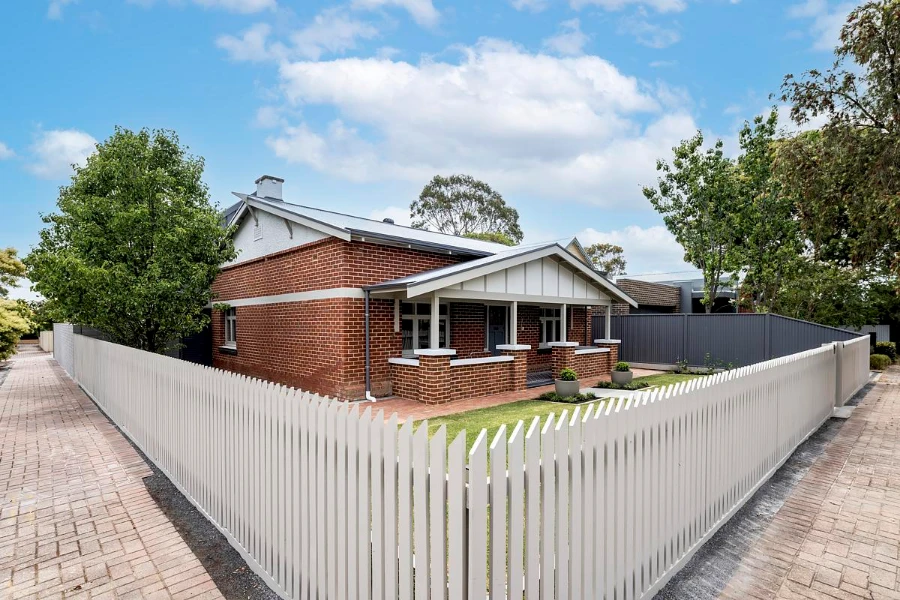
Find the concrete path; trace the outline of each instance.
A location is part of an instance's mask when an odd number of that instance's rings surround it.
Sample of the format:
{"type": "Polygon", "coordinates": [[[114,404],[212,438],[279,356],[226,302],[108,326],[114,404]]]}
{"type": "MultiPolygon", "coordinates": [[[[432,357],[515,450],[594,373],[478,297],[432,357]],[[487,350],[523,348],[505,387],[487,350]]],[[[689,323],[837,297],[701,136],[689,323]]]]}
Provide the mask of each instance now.
{"type": "Polygon", "coordinates": [[[47,354],[24,345],[0,387],[0,598],[222,598],[207,571],[148,492],[141,478],[153,474],[149,466],[47,354]]]}
{"type": "Polygon", "coordinates": [[[900,369],[893,367],[866,393],[848,421],[831,420],[799,450],[765,487],[728,523],[661,592],[657,598],[802,599],[900,599],[900,405],[900,369]]]}

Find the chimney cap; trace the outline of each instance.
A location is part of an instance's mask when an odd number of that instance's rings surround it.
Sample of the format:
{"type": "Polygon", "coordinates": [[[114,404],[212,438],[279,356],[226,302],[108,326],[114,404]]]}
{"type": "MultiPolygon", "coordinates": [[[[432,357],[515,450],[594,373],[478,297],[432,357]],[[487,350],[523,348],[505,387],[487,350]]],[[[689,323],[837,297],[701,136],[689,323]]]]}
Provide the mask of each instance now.
{"type": "Polygon", "coordinates": [[[271,180],[280,183],[284,183],[284,179],[277,177],[269,175],[263,175],[258,178],[255,182],[257,184],[265,180],[271,180]]]}
{"type": "Polygon", "coordinates": [[[385,223],[391,224],[395,224],[395,220],[389,217],[387,217],[383,219],[384,224],[385,223]]]}

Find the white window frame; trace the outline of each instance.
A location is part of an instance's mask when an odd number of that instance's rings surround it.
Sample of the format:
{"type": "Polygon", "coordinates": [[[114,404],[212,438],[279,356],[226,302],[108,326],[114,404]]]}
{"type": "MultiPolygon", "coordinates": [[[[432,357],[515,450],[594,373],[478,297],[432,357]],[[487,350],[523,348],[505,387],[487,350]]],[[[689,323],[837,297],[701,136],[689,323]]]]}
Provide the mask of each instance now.
{"type": "MultiPolygon", "coordinates": [[[[414,356],[415,350],[424,349],[419,346],[419,322],[423,320],[430,322],[431,318],[430,310],[431,308],[431,303],[401,302],[400,311],[400,331],[402,337],[403,327],[403,321],[412,320],[412,349],[402,349],[402,355],[407,357],[414,356]],[[403,313],[403,304],[412,305],[415,314],[403,313]],[[418,308],[420,306],[427,306],[429,310],[429,314],[417,314],[418,308]]],[[[444,342],[441,348],[448,348],[450,340],[450,321],[449,317],[450,309],[448,304],[440,302],[440,306],[446,306],[446,315],[440,315],[439,320],[444,323],[445,331],[444,342]]]]}
{"type": "Polygon", "coordinates": [[[556,322],[555,331],[556,335],[554,337],[559,338],[561,334],[561,308],[555,307],[541,307],[540,326],[539,348],[549,348],[549,343],[559,341],[559,339],[549,340],[547,334],[547,325],[552,322],[556,322]],[[546,316],[544,311],[552,311],[553,316],[546,316]]]}
{"type": "Polygon", "coordinates": [[[231,348],[236,348],[236,323],[237,319],[236,314],[236,308],[232,307],[224,310],[225,328],[225,341],[224,346],[231,348]]]}

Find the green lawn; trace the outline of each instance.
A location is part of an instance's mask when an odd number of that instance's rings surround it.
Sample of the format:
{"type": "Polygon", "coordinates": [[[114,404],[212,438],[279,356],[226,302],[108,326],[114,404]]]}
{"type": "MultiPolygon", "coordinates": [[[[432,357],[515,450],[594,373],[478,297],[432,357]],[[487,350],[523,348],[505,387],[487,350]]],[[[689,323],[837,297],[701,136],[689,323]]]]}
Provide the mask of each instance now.
{"type": "MultiPolygon", "coordinates": [[[[454,440],[460,431],[466,430],[468,448],[470,449],[481,429],[487,429],[489,443],[502,425],[506,424],[508,436],[519,420],[525,421],[526,432],[535,416],[540,417],[542,426],[547,416],[553,413],[558,417],[565,409],[570,415],[577,406],[582,406],[582,414],[586,408],[586,404],[576,405],[530,400],[523,400],[494,407],[473,410],[437,418],[429,419],[429,434],[433,435],[441,426],[446,426],[448,444],[454,440]]],[[[646,382],[652,385],[667,385],[700,377],[696,375],[666,373],[638,378],[633,380],[646,382]]]]}

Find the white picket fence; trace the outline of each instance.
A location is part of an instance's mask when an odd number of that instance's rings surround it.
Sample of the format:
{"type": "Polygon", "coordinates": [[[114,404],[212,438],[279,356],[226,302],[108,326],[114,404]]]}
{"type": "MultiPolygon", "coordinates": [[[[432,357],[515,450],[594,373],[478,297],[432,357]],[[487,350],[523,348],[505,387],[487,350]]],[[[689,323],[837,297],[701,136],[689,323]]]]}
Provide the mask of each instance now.
{"type": "Polygon", "coordinates": [[[54,323],[53,328],[53,336],[54,340],[53,355],[55,359],[60,365],[72,378],[77,380],[74,369],[74,336],[72,324],[64,323],[54,323]]]}
{"type": "Polygon", "coordinates": [[[845,342],[840,342],[836,344],[839,355],[840,374],[839,378],[841,393],[838,399],[841,406],[848,400],[868,382],[869,377],[870,339],[868,335],[845,342]]]}
{"type": "Polygon", "coordinates": [[[632,599],[652,596],[831,413],[835,398],[836,348],[832,345],[605,404],[562,410],[560,415],[500,429],[492,441],[483,430],[469,453],[462,433],[448,446],[443,427],[430,440],[426,425],[398,424],[396,415],[386,420],[377,405],[342,403],[246,377],[75,335],[73,375],[89,395],[226,536],[267,583],[285,598],[458,600],[463,599],[632,599]]]}
{"type": "Polygon", "coordinates": [[[53,331],[43,331],[39,332],[38,345],[40,349],[46,352],[53,352],[53,331]]]}

